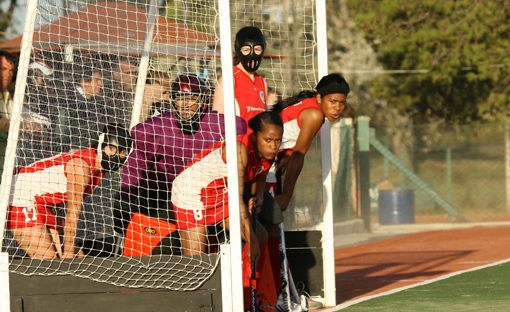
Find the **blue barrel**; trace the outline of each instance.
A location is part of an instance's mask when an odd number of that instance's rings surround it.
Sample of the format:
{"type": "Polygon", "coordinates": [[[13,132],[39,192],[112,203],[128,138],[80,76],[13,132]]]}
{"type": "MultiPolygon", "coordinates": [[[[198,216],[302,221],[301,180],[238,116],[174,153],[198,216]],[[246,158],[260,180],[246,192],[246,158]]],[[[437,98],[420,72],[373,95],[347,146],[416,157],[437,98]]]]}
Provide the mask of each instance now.
{"type": "Polygon", "coordinates": [[[379,208],[379,222],[381,225],[400,224],[410,224],[415,222],[414,215],[414,190],[380,190],[378,200],[379,208]]]}

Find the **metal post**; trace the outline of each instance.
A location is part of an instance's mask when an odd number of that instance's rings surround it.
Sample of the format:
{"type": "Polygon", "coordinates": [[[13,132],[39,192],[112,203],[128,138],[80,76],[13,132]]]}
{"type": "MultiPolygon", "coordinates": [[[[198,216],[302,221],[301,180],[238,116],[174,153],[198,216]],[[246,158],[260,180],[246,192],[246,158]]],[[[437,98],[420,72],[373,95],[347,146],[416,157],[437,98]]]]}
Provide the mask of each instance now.
{"type": "Polygon", "coordinates": [[[446,150],[446,163],[447,169],[446,167],[447,177],[447,182],[446,180],[447,188],[447,200],[451,205],[452,201],[452,168],[451,149],[449,146],[446,150]]]}
{"type": "Polygon", "coordinates": [[[409,126],[409,131],[411,139],[410,140],[409,145],[410,159],[410,163],[412,164],[411,168],[413,168],[416,172],[417,170],[417,169],[415,165],[415,139],[414,122],[412,121],[410,121],[409,126]]]}
{"type": "Polygon", "coordinates": [[[237,139],[235,106],[232,47],[230,5],[230,0],[219,0],[219,14],[221,46],[221,60],[223,84],[223,94],[225,106],[225,122],[226,144],[228,168],[228,190],[230,229],[230,242],[231,246],[230,251],[231,287],[231,292],[230,297],[223,296],[224,300],[232,300],[228,303],[224,303],[224,306],[230,306],[232,311],[242,312],[244,309],[242,271],[241,223],[240,222],[238,173],[237,158],[237,139]]]}
{"type": "MultiPolygon", "coordinates": [[[[387,157],[384,157],[384,177],[385,177],[389,178],[390,170],[389,161],[387,157]]],[[[389,147],[389,138],[387,134],[385,137],[385,145],[388,149],[389,147]]]]}
{"type": "Polygon", "coordinates": [[[158,12],[158,0],[151,0],[150,2],[145,33],[144,43],[140,63],[138,77],[135,92],[134,102],[132,112],[130,127],[131,128],[140,122],[141,110],[142,110],[143,100],[149,63],[150,57],[150,52],[154,35],[155,22],[158,12]]]}
{"type": "MultiPolygon", "coordinates": [[[[402,161],[406,166],[407,164],[407,150],[405,146],[404,146],[401,157],[402,161]]],[[[401,188],[404,189],[406,188],[406,178],[404,174],[404,173],[401,172],[401,188]]]]}
{"type": "MultiPolygon", "coordinates": [[[[340,155],[331,161],[338,164],[335,177],[334,189],[333,193],[334,199],[333,203],[334,203],[335,222],[340,222],[349,220],[351,212],[351,204],[352,200],[350,195],[351,185],[351,181],[352,157],[353,153],[352,149],[353,145],[352,130],[352,118],[341,118],[338,139],[338,152],[333,155],[339,154],[340,155]]],[[[332,130],[332,136],[334,133],[332,130]]]]}
{"type": "MultiPolygon", "coordinates": [[[[10,122],[9,132],[5,155],[4,168],[0,188],[0,242],[3,241],[12,180],[13,171],[15,163],[16,153],[21,121],[21,116],[23,101],[27,84],[26,82],[30,60],[31,50],[37,13],[37,0],[28,0],[27,5],[27,10],[22,41],[21,45],[15,93],[13,101],[13,107],[10,122]]],[[[0,286],[2,290],[0,297],[0,311],[10,311],[9,269],[8,252],[0,252],[0,286]]]]}
{"type": "Polygon", "coordinates": [[[65,62],[69,63],[73,63],[74,61],[74,49],[72,45],[66,45],[64,48],[64,58],[65,62]]]}
{"type": "Polygon", "coordinates": [[[358,119],[358,140],[359,150],[360,184],[360,200],[361,218],[363,219],[365,228],[366,231],[370,231],[370,197],[369,193],[370,185],[370,179],[369,152],[370,145],[369,134],[369,126],[370,118],[366,116],[360,116],[358,119]]]}
{"type": "Polygon", "coordinates": [[[0,242],[3,241],[6,216],[12,180],[12,176],[15,163],[17,143],[20,129],[22,108],[26,87],[26,81],[28,73],[28,66],[30,62],[31,49],[35,24],[37,13],[37,0],[29,0],[27,4],[27,17],[25,21],[24,30],[22,41],[15,93],[13,101],[13,108],[11,116],[8,139],[6,149],[4,165],[4,169],[0,186],[0,242]]]}

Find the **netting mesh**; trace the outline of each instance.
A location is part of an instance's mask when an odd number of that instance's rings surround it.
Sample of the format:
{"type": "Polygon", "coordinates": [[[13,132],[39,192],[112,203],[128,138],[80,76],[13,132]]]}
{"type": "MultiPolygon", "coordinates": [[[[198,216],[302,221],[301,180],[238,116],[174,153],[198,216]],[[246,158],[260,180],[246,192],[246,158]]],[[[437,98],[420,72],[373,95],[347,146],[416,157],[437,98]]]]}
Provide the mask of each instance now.
{"type": "MultiPolygon", "coordinates": [[[[11,269],[21,274],[71,274],[119,285],[183,290],[196,289],[213,273],[219,258],[212,256],[229,237],[221,226],[208,226],[205,232],[189,230],[188,239],[198,238],[202,245],[200,255],[190,256],[189,245],[174,227],[177,221],[171,202],[172,183],[196,155],[224,137],[223,119],[206,108],[198,135],[184,136],[173,102],[172,82],[182,73],[190,73],[205,81],[209,93],[201,90],[199,101],[210,104],[216,81],[221,74],[218,4],[212,1],[168,1],[159,8],[150,47],[147,72],[141,67],[150,5],[142,2],[115,2],[57,1],[39,0],[37,7],[25,95],[22,105],[21,128],[17,147],[10,207],[16,206],[12,194],[33,194],[32,205],[18,207],[14,218],[10,213],[3,246],[13,258],[11,269]],[[85,258],[62,261],[58,255],[60,251],[45,242],[66,237],[58,232],[61,219],[69,220],[69,186],[64,173],[67,160],[80,158],[93,178],[85,184],[92,189],[78,210],[80,217],[73,232],[85,258]],[[92,147],[108,123],[133,130],[133,150],[124,166],[99,178],[96,152],[92,147]],[[17,221],[37,225],[46,230],[37,234],[17,225],[17,221]],[[136,97],[137,83],[142,86],[143,97],[136,97]],[[56,258],[50,261],[37,260],[49,256],[56,258]],[[140,113],[133,116],[134,107],[140,108],[140,113]],[[43,223],[56,225],[51,231],[43,223]]],[[[253,25],[261,29],[267,40],[266,54],[258,73],[264,77],[269,89],[267,99],[270,106],[274,96],[286,97],[311,88],[317,84],[314,1],[237,1],[231,5],[233,37],[240,28],[253,25]]],[[[316,138],[307,154],[291,205],[285,213],[285,227],[295,229],[311,228],[321,222],[320,141],[316,138]]],[[[181,180],[183,184],[195,189],[208,173],[201,168],[181,180]]],[[[219,189],[227,176],[211,176],[216,184],[219,189]]],[[[215,220],[220,221],[226,216],[220,211],[215,220]]],[[[98,155],[105,151],[98,148],[98,155]]]]}
{"type": "MultiPolygon", "coordinates": [[[[303,0],[295,1],[280,0],[258,2],[252,1],[236,2],[231,9],[233,31],[247,25],[252,24],[260,28],[266,37],[268,48],[265,52],[273,57],[264,59],[259,73],[264,76],[270,89],[268,96],[268,107],[272,104],[271,89],[275,90],[279,96],[284,98],[298,93],[303,90],[311,90],[317,83],[316,53],[315,2],[303,0]]],[[[320,161],[320,140],[317,135],[305,157],[305,164],[295,188],[295,194],[291,200],[288,210],[284,212],[286,230],[314,228],[322,219],[322,183],[320,161]]]]}

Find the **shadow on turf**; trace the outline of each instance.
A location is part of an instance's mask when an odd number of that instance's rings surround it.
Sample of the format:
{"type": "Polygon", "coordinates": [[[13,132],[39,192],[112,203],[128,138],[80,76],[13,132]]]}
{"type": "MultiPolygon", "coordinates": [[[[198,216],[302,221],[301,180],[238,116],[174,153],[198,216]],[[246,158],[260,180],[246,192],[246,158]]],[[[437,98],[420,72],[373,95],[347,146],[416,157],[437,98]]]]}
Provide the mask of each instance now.
{"type": "Polygon", "coordinates": [[[402,252],[380,253],[367,253],[358,255],[351,257],[341,258],[336,260],[336,267],[343,271],[336,274],[337,303],[339,304],[371,292],[399,281],[439,275],[449,273],[449,271],[441,270],[437,270],[436,268],[472,253],[474,251],[430,251],[426,252],[402,252]]]}

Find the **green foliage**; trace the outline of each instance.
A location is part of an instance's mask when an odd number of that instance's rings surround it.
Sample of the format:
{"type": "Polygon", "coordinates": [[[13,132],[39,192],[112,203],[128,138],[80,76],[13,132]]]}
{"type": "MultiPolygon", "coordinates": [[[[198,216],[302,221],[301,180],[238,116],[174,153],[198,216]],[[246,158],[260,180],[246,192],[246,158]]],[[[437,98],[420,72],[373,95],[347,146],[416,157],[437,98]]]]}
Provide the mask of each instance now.
{"type": "Polygon", "coordinates": [[[425,73],[386,75],[377,79],[372,89],[373,95],[384,100],[404,113],[409,113],[417,122],[439,117],[445,121],[458,122],[467,122],[477,120],[493,120],[499,115],[508,111],[510,88],[510,0],[350,0],[348,4],[357,26],[365,33],[366,37],[373,46],[384,68],[390,70],[429,70],[425,73]]]}
{"type": "Polygon", "coordinates": [[[167,0],[165,7],[165,17],[190,28],[194,30],[211,34],[214,33],[215,21],[214,22],[215,10],[215,2],[206,0],[167,0]]]}
{"type": "Polygon", "coordinates": [[[0,42],[3,42],[8,27],[12,26],[12,16],[15,8],[17,4],[17,0],[0,0],[0,4],[2,4],[2,6],[0,6],[0,42]],[[7,8],[5,11],[2,7],[4,2],[8,2],[7,8]]]}

